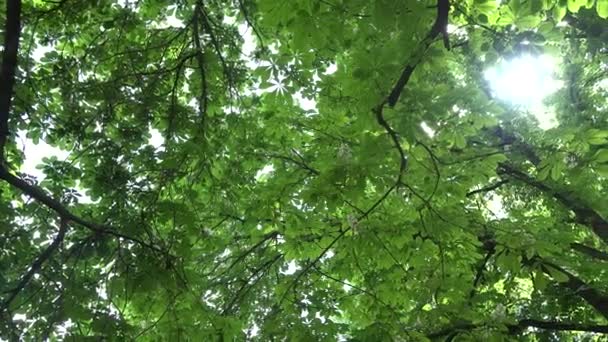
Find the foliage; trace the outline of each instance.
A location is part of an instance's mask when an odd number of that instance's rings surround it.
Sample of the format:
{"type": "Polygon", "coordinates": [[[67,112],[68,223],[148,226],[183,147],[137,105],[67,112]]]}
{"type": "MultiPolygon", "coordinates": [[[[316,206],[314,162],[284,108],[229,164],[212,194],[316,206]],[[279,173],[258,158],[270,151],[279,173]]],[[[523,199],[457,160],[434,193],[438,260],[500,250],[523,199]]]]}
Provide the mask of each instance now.
{"type": "Polygon", "coordinates": [[[128,0],[3,0],[2,62],[0,78],[0,336],[12,340],[183,340],[404,341],[455,340],[594,341],[608,331],[608,201],[608,140],[607,89],[608,0],[465,0],[461,1],[315,0],[276,1],[128,0]],[[482,74],[489,66],[522,54],[548,54],[560,59],[559,77],[565,85],[546,101],[559,124],[545,131],[530,111],[495,98],[482,74]],[[19,141],[25,138],[70,152],[66,159],[48,156],[40,166],[44,179],[23,173],[24,154],[19,141]]]}

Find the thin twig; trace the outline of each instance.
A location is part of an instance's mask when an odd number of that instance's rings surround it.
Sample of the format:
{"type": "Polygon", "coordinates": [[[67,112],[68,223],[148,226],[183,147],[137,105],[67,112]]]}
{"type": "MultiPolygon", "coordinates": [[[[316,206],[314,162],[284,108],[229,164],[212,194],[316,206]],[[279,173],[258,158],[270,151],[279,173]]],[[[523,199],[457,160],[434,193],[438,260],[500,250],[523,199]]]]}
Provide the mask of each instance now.
{"type": "Polygon", "coordinates": [[[239,6],[243,15],[244,18],[249,27],[251,27],[259,41],[261,48],[264,49],[264,44],[262,36],[255,25],[253,25],[252,19],[251,19],[245,6],[245,5],[242,0],[238,0],[239,6]]]}
{"type": "Polygon", "coordinates": [[[437,158],[431,149],[425,144],[420,141],[416,142],[423,147],[429,155],[433,164],[434,171],[436,176],[436,178],[433,190],[426,201],[429,203],[435,194],[438,188],[441,176],[437,163],[438,163],[438,159],[437,158]]]}

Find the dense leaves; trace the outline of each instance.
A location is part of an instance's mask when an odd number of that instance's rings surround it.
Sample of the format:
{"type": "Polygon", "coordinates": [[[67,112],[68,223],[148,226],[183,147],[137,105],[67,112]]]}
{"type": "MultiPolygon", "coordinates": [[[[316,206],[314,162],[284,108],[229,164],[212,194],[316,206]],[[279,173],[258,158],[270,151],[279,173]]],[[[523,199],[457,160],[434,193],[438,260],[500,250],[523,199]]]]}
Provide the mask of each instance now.
{"type": "Polygon", "coordinates": [[[310,0],[279,1],[157,0],[2,0],[3,45],[0,85],[0,337],[10,340],[173,340],[414,341],[445,340],[600,341],[608,331],[608,200],[608,106],[607,99],[608,0],[468,0],[464,1],[310,0]],[[547,130],[532,109],[499,99],[483,74],[489,67],[522,55],[548,55],[560,61],[556,76],[563,85],[545,101],[544,110],[555,114],[555,124],[547,130]],[[44,156],[38,178],[24,169],[25,159],[47,150],[49,145],[67,152],[67,157],[44,156]]]}

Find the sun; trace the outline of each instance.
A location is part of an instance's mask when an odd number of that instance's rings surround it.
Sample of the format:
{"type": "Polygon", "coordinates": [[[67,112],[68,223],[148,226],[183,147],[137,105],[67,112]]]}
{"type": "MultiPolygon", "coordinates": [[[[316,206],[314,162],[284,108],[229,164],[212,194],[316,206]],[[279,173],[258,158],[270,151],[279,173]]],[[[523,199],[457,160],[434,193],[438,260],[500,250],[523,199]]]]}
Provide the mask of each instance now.
{"type": "Polygon", "coordinates": [[[555,58],[545,55],[522,55],[508,60],[504,60],[486,71],[484,76],[489,83],[494,96],[513,105],[531,111],[537,118],[541,126],[545,126],[553,125],[548,122],[554,119],[547,117],[548,109],[543,105],[543,100],[549,95],[553,93],[563,86],[564,83],[554,77],[557,67],[557,62],[555,58]]]}
{"type": "Polygon", "coordinates": [[[544,98],[554,92],[561,87],[561,82],[555,79],[554,75],[557,63],[554,58],[546,55],[535,56],[529,55],[524,55],[508,60],[504,61],[486,71],[485,76],[489,82],[493,92],[499,98],[517,105],[530,106],[536,104],[541,103],[544,98]]]}

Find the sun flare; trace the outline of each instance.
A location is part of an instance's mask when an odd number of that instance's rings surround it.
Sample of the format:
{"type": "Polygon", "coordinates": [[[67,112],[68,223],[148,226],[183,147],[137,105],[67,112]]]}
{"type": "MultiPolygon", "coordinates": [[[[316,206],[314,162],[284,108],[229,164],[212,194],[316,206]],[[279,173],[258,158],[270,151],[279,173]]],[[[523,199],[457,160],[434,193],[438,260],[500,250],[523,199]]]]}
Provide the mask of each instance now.
{"type": "Polygon", "coordinates": [[[554,119],[548,113],[547,109],[543,104],[543,100],[561,87],[564,83],[554,77],[557,65],[557,61],[552,57],[544,55],[537,56],[527,55],[523,55],[509,60],[505,60],[496,65],[485,72],[485,77],[489,83],[493,93],[496,97],[517,106],[531,111],[537,118],[542,126],[548,127],[554,119]]]}

